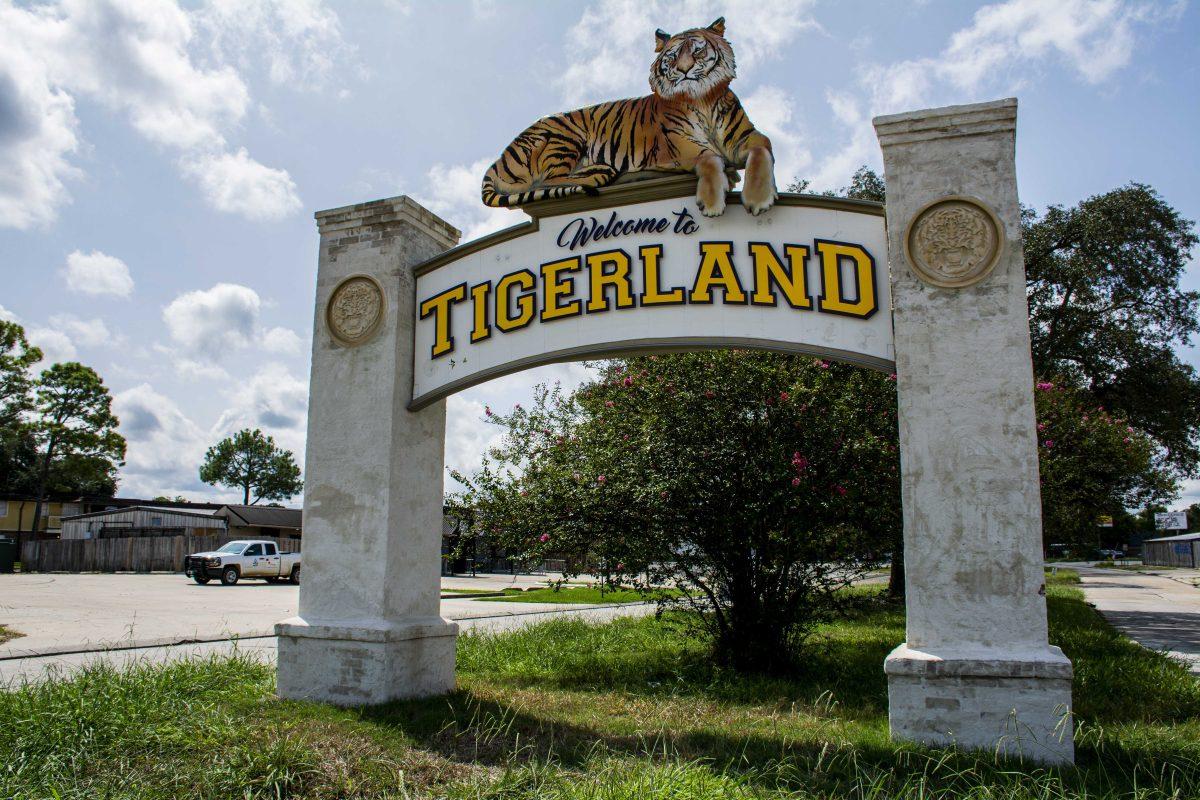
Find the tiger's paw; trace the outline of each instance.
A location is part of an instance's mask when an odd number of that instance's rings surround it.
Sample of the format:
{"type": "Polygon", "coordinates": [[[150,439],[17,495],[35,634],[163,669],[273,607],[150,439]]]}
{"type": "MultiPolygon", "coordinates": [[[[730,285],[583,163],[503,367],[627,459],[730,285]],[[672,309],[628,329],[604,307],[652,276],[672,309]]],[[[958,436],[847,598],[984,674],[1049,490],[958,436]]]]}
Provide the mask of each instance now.
{"type": "Polygon", "coordinates": [[[754,216],[758,216],[772,207],[779,196],[772,178],[769,174],[765,180],[758,180],[748,179],[742,193],[742,203],[748,213],[754,216]]]}
{"type": "Polygon", "coordinates": [[[723,215],[726,205],[726,203],[723,192],[718,197],[710,202],[707,202],[698,195],[697,198],[697,206],[702,215],[706,217],[717,217],[723,215]]]}
{"type": "Polygon", "coordinates": [[[699,183],[696,199],[698,208],[703,216],[710,217],[722,216],[726,206],[726,193],[729,187],[727,178],[722,171],[716,181],[702,178],[699,183]]]}

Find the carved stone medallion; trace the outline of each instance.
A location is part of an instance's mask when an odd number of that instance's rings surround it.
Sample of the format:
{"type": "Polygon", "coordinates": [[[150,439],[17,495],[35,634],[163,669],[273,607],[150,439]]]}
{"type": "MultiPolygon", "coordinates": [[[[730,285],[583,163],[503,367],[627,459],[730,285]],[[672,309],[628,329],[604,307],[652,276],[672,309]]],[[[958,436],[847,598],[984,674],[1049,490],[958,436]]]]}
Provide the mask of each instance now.
{"type": "Polygon", "coordinates": [[[915,215],[905,235],[904,246],[909,263],[920,278],[926,282],[939,287],[960,288],[972,285],[986,278],[999,261],[1004,242],[1002,225],[993,211],[974,198],[951,196],[939,199],[927,205],[915,215]]]}
{"type": "Polygon", "coordinates": [[[349,346],[361,345],[370,339],[378,329],[386,312],[384,295],[381,286],[372,278],[360,275],[345,279],[334,289],[327,306],[327,321],[330,332],[339,343],[349,346]]]}

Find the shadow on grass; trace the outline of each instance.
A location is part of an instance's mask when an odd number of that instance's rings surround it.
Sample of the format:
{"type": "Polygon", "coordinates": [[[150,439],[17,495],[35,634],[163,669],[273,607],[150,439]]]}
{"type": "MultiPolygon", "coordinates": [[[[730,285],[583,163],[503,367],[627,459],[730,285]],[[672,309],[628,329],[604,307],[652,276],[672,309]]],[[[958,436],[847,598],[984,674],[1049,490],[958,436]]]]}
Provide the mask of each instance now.
{"type": "Polygon", "coordinates": [[[1200,796],[1200,685],[1173,663],[1122,638],[1087,606],[1076,589],[1058,589],[1050,599],[1053,638],[1076,664],[1076,709],[1082,721],[1077,738],[1077,770],[1056,770],[998,760],[990,754],[932,750],[889,742],[886,731],[886,685],[882,660],[903,635],[903,616],[895,606],[865,604],[844,621],[823,628],[796,674],[783,679],[732,675],[713,665],[706,647],[678,620],[625,620],[601,626],[559,621],[502,637],[481,637],[464,642],[464,688],[445,699],[393,703],[360,711],[362,721],[405,735],[420,746],[456,762],[508,768],[514,763],[551,763],[586,772],[598,754],[605,756],[696,761],[772,790],[801,785],[807,792],[844,796],[861,794],[865,780],[884,793],[932,783],[939,795],[988,787],[1023,796],[1030,775],[1049,782],[1054,792],[1125,793],[1156,786],[1167,796],[1200,796]],[[516,696],[533,688],[546,694],[540,707],[516,696]],[[697,714],[679,713],[679,701],[696,703],[697,714]]]}

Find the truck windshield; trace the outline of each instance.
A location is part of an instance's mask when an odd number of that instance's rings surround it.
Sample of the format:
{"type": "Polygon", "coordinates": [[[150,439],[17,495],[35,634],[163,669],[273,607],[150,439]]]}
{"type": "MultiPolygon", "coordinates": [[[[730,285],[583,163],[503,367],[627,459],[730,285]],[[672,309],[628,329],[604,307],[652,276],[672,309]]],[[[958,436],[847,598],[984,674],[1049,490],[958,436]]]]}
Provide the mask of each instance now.
{"type": "Polygon", "coordinates": [[[227,553],[240,553],[247,543],[243,541],[241,542],[231,542],[219,548],[216,552],[227,553]]]}

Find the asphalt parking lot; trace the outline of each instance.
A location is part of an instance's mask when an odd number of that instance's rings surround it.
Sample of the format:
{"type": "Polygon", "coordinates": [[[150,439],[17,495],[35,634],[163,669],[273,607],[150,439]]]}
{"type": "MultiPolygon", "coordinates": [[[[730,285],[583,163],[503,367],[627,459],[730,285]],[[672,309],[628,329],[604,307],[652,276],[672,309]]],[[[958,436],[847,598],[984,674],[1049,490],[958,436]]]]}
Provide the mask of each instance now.
{"type": "MultiPolygon", "coordinates": [[[[201,587],[180,574],[28,574],[0,575],[0,624],[23,635],[0,645],[0,659],[70,651],[167,644],[224,638],[273,635],[274,623],[297,614],[298,586],[249,581],[228,587],[215,582],[201,587]]],[[[441,601],[441,615],[456,619],[492,617],[573,608],[558,604],[482,602],[450,597],[441,601]]],[[[548,576],[486,576],[443,579],[443,589],[460,588],[498,590],[507,586],[527,587],[545,585],[548,576]]]]}

